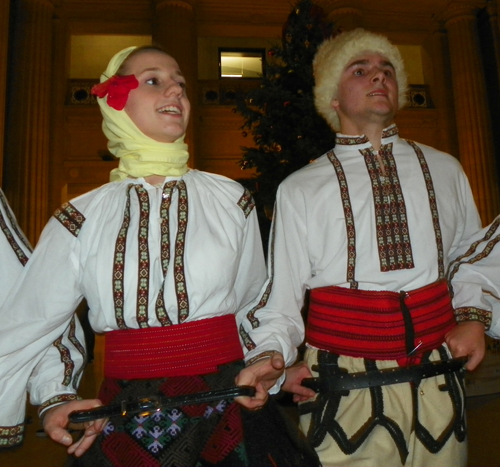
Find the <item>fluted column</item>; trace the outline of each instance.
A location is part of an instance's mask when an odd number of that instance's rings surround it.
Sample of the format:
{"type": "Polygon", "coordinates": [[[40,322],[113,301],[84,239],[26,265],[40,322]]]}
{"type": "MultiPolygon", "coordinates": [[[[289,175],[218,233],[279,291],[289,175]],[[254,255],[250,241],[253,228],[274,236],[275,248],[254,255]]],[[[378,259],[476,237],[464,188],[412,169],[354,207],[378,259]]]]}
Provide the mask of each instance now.
{"type": "Polygon", "coordinates": [[[497,173],[493,147],[491,122],[487,105],[487,94],[480,56],[479,41],[476,26],[476,19],[473,7],[466,2],[451,2],[448,6],[445,17],[446,27],[448,31],[454,96],[460,156],[460,160],[468,176],[483,223],[488,223],[500,212],[500,206],[497,173]]]}
{"type": "Polygon", "coordinates": [[[8,49],[9,14],[10,2],[6,1],[4,2],[0,2],[0,184],[1,184],[3,172],[3,156],[4,140],[5,118],[4,109],[5,111],[6,97],[7,63],[8,49]]]}
{"type": "Polygon", "coordinates": [[[500,26],[498,12],[498,7],[496,2],[488,2],[486,8],[488,13],[492,39],[494,47],[496,68],[497,70],[498,83],[500,86],[500,26]]]}
{"type": "Polygon", "coordinates": [[[432,72],[433,81],[429,83],[433,92],[431,96],[436,108],[437,116],[437,124],[439,128],[438,134],[440,138],[438,148],[459,158],[459,153],[454,108],[453,92],[450,86],[453,76],[452,76],[449,53],[448,37],[443,23],[436,21],[431,35],[425,45],[425,49],[431,58],[433,73],[432,72]]]}
{"type": "Polygon", "coordinates": [[[43,227],[47,221],[49,143],[51,91],[51,63],[53,2],[46,0],[19,0],[12,3],[17,19],[11,47],[13,51],[12,68],[9,79],[8,122],[7,145],[4,184],[8,196],[21,226],[32,243],[35,243],[43,227]]]}
{"type": "Polygon", "coordinates": [[[198,79],[197,40],[195,17],[197,0],[156,0],[155,7],[155,17],[153,27],[153,40],[161,46],[176,59],[187,81],[187,91],[191,106],[190,126],[187,134],[186,141],[189,145],[191,157],[190,165],[196,167],[196,150],[197,128],[193,123],[197,121],[197,83],[198,79]]]}
{"type": "Polygon", "coordinates": [[[327,12],[328,20],[334,23],[336,30],[348,31],[362,26],[362,11],[359,0],[319,0],[318,4],[327,12]]]}

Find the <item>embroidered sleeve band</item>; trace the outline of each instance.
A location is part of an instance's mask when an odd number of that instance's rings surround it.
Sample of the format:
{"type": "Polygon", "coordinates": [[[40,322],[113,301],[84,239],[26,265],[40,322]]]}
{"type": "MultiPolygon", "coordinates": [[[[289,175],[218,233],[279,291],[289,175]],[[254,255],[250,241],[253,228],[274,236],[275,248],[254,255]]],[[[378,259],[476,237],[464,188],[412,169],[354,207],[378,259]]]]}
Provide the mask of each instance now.
{"type": "Polygon", "coordinates": [[[484,324],[486,331],[489,330],[492,322],[492,312],[472,307],[464,307],[455,309],[455,313],[456,319],[458,323],[462,322],[471,321],[479,321],[484,324]]]}
{"type": "Polygon", "coordinates": [[[265,358],[269,358],[273,356],[275,354],[279,352],[275,351],[265,351],[267,352],[263,352],[257,355],[246,362],[246,366],[248,366],[260,360],[265,358]]]}
{"type": "Polygon", "coordinates": [[[82,399],[75,394],[61,394],[50,399],[40,405],[38,409],[38,413],[39,417],[42,417],[44,412],[50,408],[54,406],[59,405],[63,403],[72,401],[76,400],[80,400],[82,399]]]}
{"type": "Polygon", "coordinates": [[[0,449],[5,448],[11,448],[22,444],[25,428],[24,424],[18,424],[20,425],[5,427],[0,425],[0,449]]]}

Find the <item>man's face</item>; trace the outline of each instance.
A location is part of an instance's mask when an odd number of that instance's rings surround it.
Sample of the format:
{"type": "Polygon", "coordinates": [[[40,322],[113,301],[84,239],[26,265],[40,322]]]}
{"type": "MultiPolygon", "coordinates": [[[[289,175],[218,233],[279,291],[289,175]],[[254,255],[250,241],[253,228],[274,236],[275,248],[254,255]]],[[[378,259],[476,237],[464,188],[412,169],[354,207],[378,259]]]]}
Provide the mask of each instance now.
{"type": "Polygon", "coordinates": [[[343,133],[352,134],[360,134],[368,124],[380,124],[384,128],[391,124],[398,108],[398,87],[393,66],[385,57],[377,53],[367,53],[360,55],[351,60],[342,73],[338,89],[337,97],[332,100],[332,106],[338,113],[343,133]]]}

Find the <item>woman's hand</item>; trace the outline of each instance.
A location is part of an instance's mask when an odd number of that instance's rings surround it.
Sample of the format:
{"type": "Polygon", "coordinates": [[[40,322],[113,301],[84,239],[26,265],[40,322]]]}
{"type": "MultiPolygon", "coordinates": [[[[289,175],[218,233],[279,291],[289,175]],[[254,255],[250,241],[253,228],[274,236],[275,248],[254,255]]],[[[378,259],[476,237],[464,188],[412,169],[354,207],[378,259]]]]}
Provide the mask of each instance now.
{"type": "Polygon", "coordinates": [[[101,401],[97,399],[87,399],[89,400],[73,401],[62,404],[49,409],[44,413],[43,420],[43,428],[50,438],[55,441],[68,447],[67,454],[73,454],[78,457],[82,456],[89,448],[97,437],[102,432],[107,422],[107,418],[80,424],[69,424],[69,414],[74,411],[86,410],[103,405],[101,401]],[[82,436],[75,442],[68,430],[69,428],[77,430],[85,430],[82,436]]]}
{"type": "Polygon", "coordinates": [[[252,397],[248,397],[244,396],[235,398],[238,403],[251,410],[257,410],[264,406],[268,398],[268,390],[274,386],[279,377],[283,374],[285,365],[283,357],[281,353],[277,352],[268,357],[258,360],[254,363],[243,369],[236,378],[236,385],[244,385],[256,387],[256,394],[252,397]]]}
{"type": "Polygon", "coordinates": [[[286,376],[285,382],[282,386],[282,390],[293,393],[293,399],[294,403],[307,401],[316,395],[316,391],[301,385],[302,379],[312,377],[312,374],[309,368],[305,362],[301,361],[289,367],[285,370],[286,376]]]}

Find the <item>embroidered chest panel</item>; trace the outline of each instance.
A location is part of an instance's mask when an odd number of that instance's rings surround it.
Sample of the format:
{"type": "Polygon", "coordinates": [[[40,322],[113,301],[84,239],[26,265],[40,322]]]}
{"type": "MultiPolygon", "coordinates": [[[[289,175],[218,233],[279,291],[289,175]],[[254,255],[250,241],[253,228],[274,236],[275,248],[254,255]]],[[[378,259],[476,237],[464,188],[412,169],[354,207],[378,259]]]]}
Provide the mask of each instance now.
{"type": "MultiPolygon", "coordinates": [[[[395,159],[392,152],[392,143],[381,146],[378,155],[370,148],[359,150],[363,157],[370,180],[375,217],[376,244],[377,244],[380,267],[380,271],[384,272],[414,268],[414,262],[409,229],[406,206],[400,182],[395,159]]],[[[347,179],[342,165],[332,149],[327,155],[335,171],[340,189],[341,202],[343,207],[346,229],[348,254],[347,255],[347,270],[346,277],[352,288],[357,288],[357,283],[355,278],[356,256],[356,228],[347,179]]],[[[432,217],[438,254],[439,278],[444,276],[443,250],[437,205],[433,184],[429,169],[423,153],[415,143],[407,141],[414,150],[422,171],[428,195],[428,202],[432,217]]]]}

